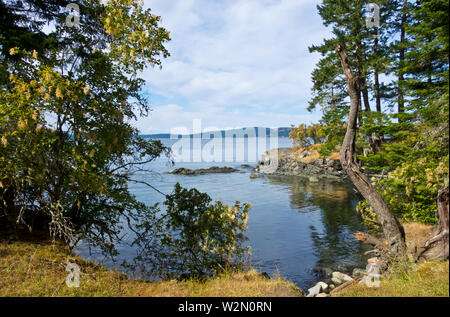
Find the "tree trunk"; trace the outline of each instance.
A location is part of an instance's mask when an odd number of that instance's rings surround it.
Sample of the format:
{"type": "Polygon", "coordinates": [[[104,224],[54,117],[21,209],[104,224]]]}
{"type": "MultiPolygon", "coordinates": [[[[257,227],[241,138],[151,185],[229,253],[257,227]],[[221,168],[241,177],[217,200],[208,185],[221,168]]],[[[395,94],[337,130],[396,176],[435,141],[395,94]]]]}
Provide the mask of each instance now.
{"type": "MultiPolygon", "coordinates": [[[[367,86],[365,74],[363,74],[362,63],[361,50],[361,43],[358,41],[356,44],[356,65],[359,83],[359,90],[362,94],[362,98],[364,106],[364,111],[367,112],[371,111],[367,86]]],[[[360,105],[361,107],[361,103],[360,101],[360,105]]]]}
{"type": "MultiPolygon", "coordinates": [[[[382,112],[381,105],[380,87],[378,66],[379,65],[375,64],[374,71],[374,80],[376,103],[376,111],[380,113],[382,112]]],[[[376,58],[378,58],[378,28],[375,28],[376,30],[374,41],[374,53],[376,58]]]]}
{"type": "Polygon", "coordinates": [[[369,99],[368,89],[367,86],[367,82],[364,74],[361,78],[362,91],[364,104],[364,111],[366,112],[370,112],[371,110],[369,99]]]}
{"type": "Polygon", "coordinates": [[[383,228],[384,235],[386,239],[389,256],[402,256],[405,252],[406,248],[403,229],[388,207],[382,196],[374,189],[366,175],[361,171],[359,166],[355,161],[354,157],[356,130],[356,120],[358,115],[359,103],[358,95],[360,94],[359,79],[355,77],[348,64],[347,55],[340,45],[336,45],[335,50],[340,59],[343,70],[348,82],[348,91],[350,98],[350,108],[347,129],[340,154],[340,161],[343,168],[353,183],[362,195],[372,207],[377,217],[383,228]]]}
{"type": "Polygon", "coordinates": [[[433,231],[428,239],[420,251],[417,259],[423,259],[426,261],[434,261],[445,260],[449,258],[449,188],[448,186],[439,192],[437,199],[437,216],[439,220],[433,231]]]}

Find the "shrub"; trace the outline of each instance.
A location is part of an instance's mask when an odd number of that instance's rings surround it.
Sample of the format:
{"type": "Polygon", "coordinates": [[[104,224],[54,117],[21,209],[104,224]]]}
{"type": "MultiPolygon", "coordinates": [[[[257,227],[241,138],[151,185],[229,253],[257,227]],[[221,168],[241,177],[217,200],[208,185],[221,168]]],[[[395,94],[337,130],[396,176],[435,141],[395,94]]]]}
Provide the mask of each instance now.
{"type": "Polygon", "coordinates": [[[293,127],[290,132],[289,137],[295,140],[299,145],[304,147],[315,144],[323,143],[325,139],[323,133],[323,129],[322,125],[318,124],[306,125],[308,124],[301,124],[297,127],[293,127]]]}
{"type": "Polygon", "coordinates": [[[219,201],[212,203],[211,199],[206,193],[202,193],[195,189],[184,189],[177,182],[173,194],[167,195],[165,203],[166,210],[160,212],[160,216],[149,219],[137,226],[145,231],[134,242],[141,247],[141,252],[135,260],[135,264],[149,264],[146,273],[154,277],[163,278],[184,275],[201,277],[209,274],[223,272],[237,267],[243,268],[250,253],[250,246],[243,246],[246,238],[243,234],[247,229],[248,213],[251,207],[250,205],[237,202],[231,207],[219,201]]]}

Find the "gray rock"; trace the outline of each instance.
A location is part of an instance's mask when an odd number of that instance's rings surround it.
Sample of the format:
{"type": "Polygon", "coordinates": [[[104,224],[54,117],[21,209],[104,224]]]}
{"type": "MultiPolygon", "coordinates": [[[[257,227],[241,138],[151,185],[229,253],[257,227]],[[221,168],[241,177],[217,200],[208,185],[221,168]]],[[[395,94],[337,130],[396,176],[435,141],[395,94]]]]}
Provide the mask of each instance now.
{"type": "Polygon", "coordinates": [[[333,272],[332,274],[332,278],[335,278],[345,282],[350,281],[354,280],[353,279],[353,278],[346,274],[339,272],[333,272]]]}
{"type": "Polygon", "coordinates": [[[364,269],[356,268],[354,268],[352,273],[352,277],[355,278],[363,277],[365,274],[366,273],[364,269]]]}
{"type": "Polygon", "coordinates": [[[258,174],[254,173],[250,173],[250,179],[260,178],[261,176],[258,174]]]}
{"type": "Polygon", "coordinates": [[[336,277],[332,277],[331,280],[335,285],[339,285],[343,283],[344,282],[340,279],[336,277]]]}
{"type": "Polygon", "coordinates": [[[321,291],[321,286],[320,284],[316,284],[315,286],[309,289],[308,288],[308,293],[307,297],[314,297],[320,293],[321,291]]]}
{"type": "Polygon", "coordinates": [[[321,281],[316,284],[321,286],[321,290],[324,291],[326,291],[328,288],[328,284],[325,283],[321,281]]]}
{"type": "Polygon", "coordinates": [[[319,181],[318,177],[314,176],[310,176],[309,179],[310,182],[318,182],[319,181]]]}

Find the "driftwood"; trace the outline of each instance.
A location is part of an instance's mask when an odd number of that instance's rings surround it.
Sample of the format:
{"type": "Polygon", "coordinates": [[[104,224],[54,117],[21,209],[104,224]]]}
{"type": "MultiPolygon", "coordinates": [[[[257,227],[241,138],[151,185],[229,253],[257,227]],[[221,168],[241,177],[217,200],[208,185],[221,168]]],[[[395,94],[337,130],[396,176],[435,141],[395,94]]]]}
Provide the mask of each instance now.
{"type": "Polygon", "coordinates": [[[350,107],[347,128],[340,154],[340,160],[342,167],[358,190],[366,200],[372,207],[378,218],[381,224],[386,241],[389,255],[396,256],[404,254],[406,250],[405,237],[403,229],[388,207],[383,198],[375,189],[356,161],[354,153],[355,149],[356,126],[360,102],[360,95],[359,78],[355,76],[348,63],[347,55],[340,45],[336,45],[335,50],[340,59],[343,70],[348,82],[348,91],[350,98],[350,107]]]}
{"type": "Polygon", "coordinates": [[[422,259],[426,261],[434,261],[445,260],[449,258],[449,188],[448,186],[439,191],[437,199],[437,212],[438,222],[427,240],[419,251],[417,257],[418,260],[422,259]]]}
{"type": "Polygon", "coordinates": [[[334,294],[360,281],[363,278],[358,278],[350,281],[348,281],[342,284],[334,289],[330,291],[330,294],[334,294]]]}
{"type": "Polygon", "coordinates": [[[386,249],[387,247],[386,241],[382,240],[379,239],[373,236],[366,233],[360,232],[355,232],[354,235],[355,239],[362,242],[366,244],[369,244],[374,246],[378,249],[386,249]]]}

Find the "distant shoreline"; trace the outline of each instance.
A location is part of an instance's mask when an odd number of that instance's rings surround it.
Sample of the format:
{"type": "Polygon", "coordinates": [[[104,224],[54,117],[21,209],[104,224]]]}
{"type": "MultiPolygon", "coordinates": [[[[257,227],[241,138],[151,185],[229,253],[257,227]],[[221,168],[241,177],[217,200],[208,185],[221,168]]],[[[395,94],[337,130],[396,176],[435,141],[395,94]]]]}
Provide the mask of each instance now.
{"type": "Polygon", "coordinates": [[[219,132],[221,137],[229,136],[234,135],[239,136],[239,135],[251,137],[252,136],[259,137],[259,132],[265,131],[266,136],[272,135],[276,131],[278,133],[278,137],[289,137],[290,130],[292,129],[289,127],[271,128],[261,127],[248,127],[244,128],[238,129],[223,130],[209,131],[200,133],[182,134],[161,133],[153,134],[139,134],[140,137],[148,138],[175,139],[185,137],[189,137],[214,138],[219,132]]]}

